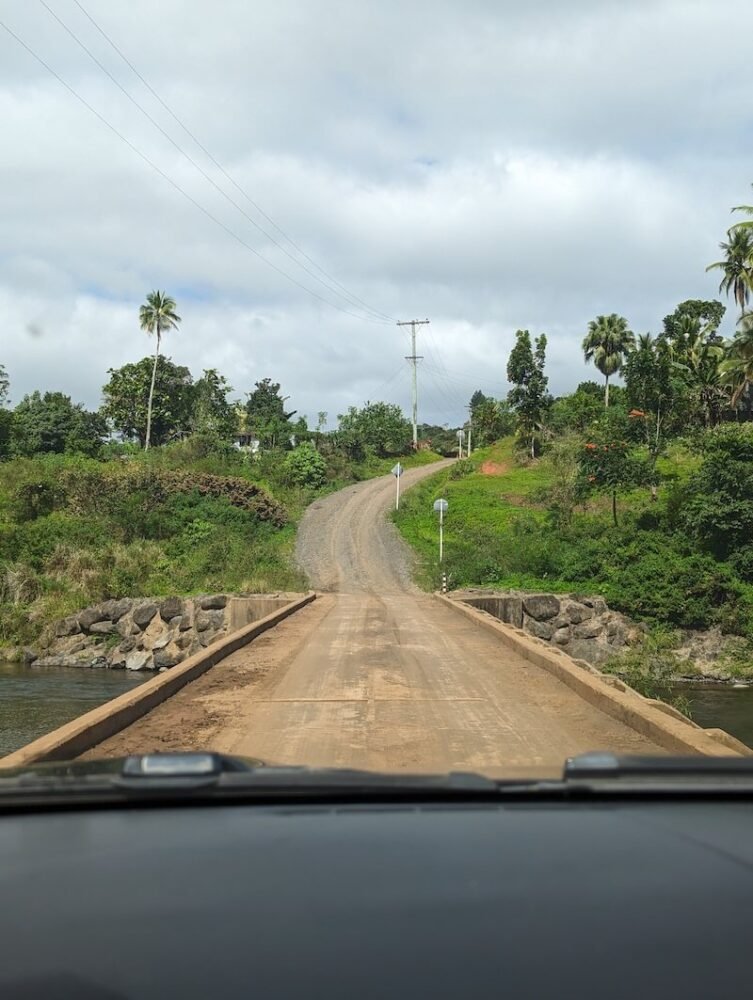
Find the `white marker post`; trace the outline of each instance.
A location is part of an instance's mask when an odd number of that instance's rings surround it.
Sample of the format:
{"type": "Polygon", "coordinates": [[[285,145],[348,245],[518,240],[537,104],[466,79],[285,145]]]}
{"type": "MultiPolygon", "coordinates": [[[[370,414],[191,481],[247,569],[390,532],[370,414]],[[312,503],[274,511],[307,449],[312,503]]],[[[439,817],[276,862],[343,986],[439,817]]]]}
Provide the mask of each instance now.
{"type": "Polygon", "coordinates": [[[441,565],[443,558],[443,518],[444,514],[448,509],[448,501],[442,498],[435,501],[433,507],[434,511],[439,513],[440,517],[439,522],[439,560],[441,565]]]}
{"type": "Polygon", "coordinates": [[[400,488],[400,478],[403,472],[403,468],[399,462],[392,468],[391,472],[396,479],[396,498],[395,509],[399,510],[400,488]]]}

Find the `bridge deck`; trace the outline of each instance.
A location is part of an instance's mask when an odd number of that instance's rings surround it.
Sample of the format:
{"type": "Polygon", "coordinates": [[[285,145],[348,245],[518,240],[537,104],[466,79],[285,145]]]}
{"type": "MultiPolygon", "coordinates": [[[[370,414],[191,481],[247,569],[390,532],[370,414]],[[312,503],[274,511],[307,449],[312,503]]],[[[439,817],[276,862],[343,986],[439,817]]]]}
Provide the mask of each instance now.
{"type": "MultiPolygon", "coordinates": [[[[259,757],[267,762],[407,771],[471,770],[503,775],[519,768],[557,772],[568,755],[598,749],[627,753],[662,753],[658,746],[593,707],[551,675],[508,650],[496,638],[409,585],[404,553],[392,525],[383,518],[394,491],[392,479],[368,482],[326,498],[309,511],[300,532],[299,556],[316,586],[334,590],[232,656],[131,727],[94,749],[87,756],[170,749],[207,748],[259,757]]],[[[428,472],[423,469],[405,475],[409,484],[428,472]]]]}

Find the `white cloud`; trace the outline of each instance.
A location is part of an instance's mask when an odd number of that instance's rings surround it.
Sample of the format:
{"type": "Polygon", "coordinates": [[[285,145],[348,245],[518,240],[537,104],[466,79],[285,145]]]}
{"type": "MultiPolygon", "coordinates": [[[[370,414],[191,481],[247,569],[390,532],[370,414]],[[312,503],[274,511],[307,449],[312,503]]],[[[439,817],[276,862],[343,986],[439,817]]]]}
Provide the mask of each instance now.
{"type": "MultiPolygon", "coordinates": [[[[588,374],[578,348],[588,320],[601,311],[619,311],[637,331],[657,327],[678,300],[716,294],[716,281],[703,272],[729,222],[728,205],[748,198],[751,127],[745,66],[753,11],[744,1],[666,0],[540,0],[526,5],[495,0],[387,0],[379,5],[340,0],[280,0],[272,6],[227,0],[211,9],[197,0],[119,5],[83,0],[83,4],[252,197],[318,262],[357,295],[391,317],[431,316],[432,326],[420,338],[422,415],[455,422],[474,387],[503,393],[506,358],[518,326],[549,334],[551,389],[564,392],[588,374]]],[[[341,412],[349,404],[384,395],[408,406],[405,330],[363,322],[328,307],[269,268],[158,176],[0,29],[0,115],[4,124],[0,163],[0,315],[3,337],[0,359],[11,375],[13,399],[34,388],[59,388],[94,406],[107,369],[142,356],[149,344],[137,325],[138,304],[153,286],[174,293],[185,321],[165,349],[196,372],[211,365],[225,372],[240,394],[267,374],[280,381],[300,413],[341,412]]],[[[2,17],[100,113],[225,226],[313,291],[354,309],[293,263],[220,194],[144,119],[39,5],[17,3],[2,17]]],[[[187,138],[114,54],[72,0],[49,0],[51,6],[228,195],[277,240],[280,236],[187,138]]]]}

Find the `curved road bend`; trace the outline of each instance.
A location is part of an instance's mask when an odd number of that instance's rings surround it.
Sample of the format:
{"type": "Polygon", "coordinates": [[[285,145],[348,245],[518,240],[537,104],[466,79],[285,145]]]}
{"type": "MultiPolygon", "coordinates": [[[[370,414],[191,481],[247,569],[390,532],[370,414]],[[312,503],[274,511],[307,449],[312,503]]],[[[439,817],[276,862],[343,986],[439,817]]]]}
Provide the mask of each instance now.
{"type": "MultiPolygon", "coordinates": [[[[134,725],[86,756],[175,748],[203,747],[260,758],[268,762],[400,771],[472,770],[494,775],[522,767],[557,772],[568,755],[602,748],[625,753],[662,753],[658,746],[586,703],[555,678],[504,648],[495,638],[410,584],[406,548],[385,513],[394,502],[394,478],[385,477],[355,485],[314,503],[304,517],[298,536],[297,556],[321,598],[229,658],[134,725]]],[[[442,467],[436,464],[404,473],[404,488],[442,467]]]]}

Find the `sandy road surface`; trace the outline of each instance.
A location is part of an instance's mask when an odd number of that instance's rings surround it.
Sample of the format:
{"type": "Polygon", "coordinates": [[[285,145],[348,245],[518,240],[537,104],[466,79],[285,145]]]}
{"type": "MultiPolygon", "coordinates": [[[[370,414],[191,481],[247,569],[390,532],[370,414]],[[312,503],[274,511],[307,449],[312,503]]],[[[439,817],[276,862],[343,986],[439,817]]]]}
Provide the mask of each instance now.
{"type": "MultiPolygon", "coordinates": [[[[204,747],[263,758],[266,762],[416,771],[474,770],[495,775],[520,766],[558,770],[567,755],[602,748],[628,753],[660,753],[659,747],[593,708],[550,675],[502,647],[496,638],[410,585],[405,548],[384,513],[394,501],[394,480],[390,477],[359,484],[315,503],[305,516],[299,534],[297,554],[314,587],[324,592],[317,601],[230,657],[139,722],[91,752],[89,756],[160,749],[204,747]]],[[[405,473],[404,488],[438,469],[434,466],[405,473]]]]}

